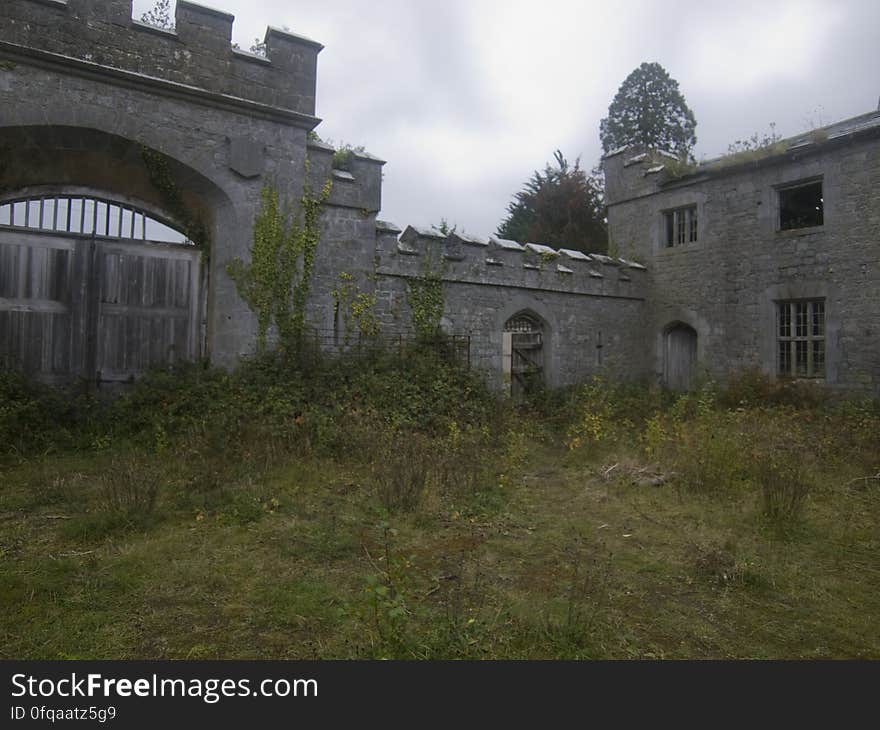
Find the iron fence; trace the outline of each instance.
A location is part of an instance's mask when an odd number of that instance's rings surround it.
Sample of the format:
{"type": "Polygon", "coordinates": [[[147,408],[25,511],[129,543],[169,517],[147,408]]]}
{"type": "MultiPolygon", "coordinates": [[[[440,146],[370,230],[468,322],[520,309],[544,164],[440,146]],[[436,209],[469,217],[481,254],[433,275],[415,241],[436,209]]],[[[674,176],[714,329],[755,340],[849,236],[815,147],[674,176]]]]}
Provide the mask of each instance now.
{"type": "Polygon", "coordinates": [[[453,362],[467,367],[471,367],[471,336],[462,334],[444,334],[428,337],[411,332],[383,333],[372,335],[365,335],[361,333],[343,333],[333,330],[312,329],[303,334],[305,348],[317,354],[329,354],[338,356],[383,353],[395,355],[404,361],[419,352],[430,351],[446,361],[453,362]]]}

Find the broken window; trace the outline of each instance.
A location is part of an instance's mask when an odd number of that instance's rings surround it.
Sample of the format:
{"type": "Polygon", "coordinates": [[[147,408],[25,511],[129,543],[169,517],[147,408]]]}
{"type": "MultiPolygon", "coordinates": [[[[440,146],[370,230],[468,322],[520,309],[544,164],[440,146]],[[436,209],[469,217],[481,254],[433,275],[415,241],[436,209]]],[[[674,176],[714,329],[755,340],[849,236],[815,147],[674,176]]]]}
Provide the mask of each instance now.
{"type": "Polygon", "coordinates": [[[697,209],[694,205],[665,212],[666,236],[665,247],[672,247],[697,241],[697,209]]]}
{"type": "Polygon", "coordinates": [[[797,300],[778,302],[778,375],[785,377],[812,378],[825,378],[825,304],[824,300],[797,300]]]}
{"type": "Polygon", "coordinates": [[[789,230],[809,227],[822,226],[824,222],[824,206],[822,181],[820,180],[779,189],[780,230],[789,230]]]}

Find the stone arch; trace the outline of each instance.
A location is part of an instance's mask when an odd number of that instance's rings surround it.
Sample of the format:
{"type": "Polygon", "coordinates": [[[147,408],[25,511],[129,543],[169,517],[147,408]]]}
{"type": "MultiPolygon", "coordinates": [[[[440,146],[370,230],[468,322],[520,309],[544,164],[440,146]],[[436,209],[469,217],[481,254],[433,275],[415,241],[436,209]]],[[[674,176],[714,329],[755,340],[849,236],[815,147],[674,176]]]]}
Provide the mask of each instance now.
{"type": "Polygon", "coordinates": [[[518,293],[510,299],[504,307],[500,307],[496,312],[493,329],[500,341],[497,341],[498,352],[501,356],[501,371],[503,375],[503,386],[505,390],[509,387],[511,375],[512,353],[510,349],[512,343],[507,342],[505,330],[507,323],[517,316],[524,315],[531,317],[540,325],[542,336],[542,373],[541,382],[548,386],[556,386],[556,363],[553,356],[558,349],[556,340],[559,329],[553,311],[544,306],[542,302],[533,297],[518,293]]]}
{"type": "Polygon", "coordinates": [[[46,124],[0,126],[0,204],[7,212],[24,204],[27,211],[39,200],[40,222],[23,226],[7,214],[0,239],[0,255],[9,274],[4,280],[6,303],[0,310],[0,327],[9,335],[2,357],[45,379],[79,378],[98,383],[130,379],[149,367],[209,355],[210,329],[207,323],[214,284],[204,267],[205,254],[235,219],[232,204],[222,188],[190,165],[132,139],[95,128],[46,124]],[[201,245],[186,252],[155,246],[110,226],[111,212],[121,223],[127,211],[131,223],[138,215],[183,233],[177,244],[189,239],[201,245]],[[65,199],[69,210],[78,197],[80,210],[90,204],[94,217],[92,226],[44,225],[43,213],[45,200],[54,213],[65,199]],[[27,288],[21,282],[31,268],[49,285],[27,288]],[[98,225],[98,210],[106,215],[104,227],[98,225]]]}
{"type": "Polygon", "coordinates": [[[663,330],[663,381],[665,386],[671,390],[684,391],[690,390],[695,384],[697,374],[698,352],[698,335],[696,329],[683,321],[675,321],[668,324],[663,330]]]}
{"type": "Polygon", "coordinates": [[[503,337],[503,371],[506,385],[509,380],[511,397],[518,398],[546,383],[545,362],[546,354],[544,350],[545,324],[543,319],[527,308],[516,313],[505,322],[503,337]]]}
{"type": "Polygon", "coordinates": [[[164,142],[157,137],[158,129],[147,136],[153,144],[148,146],[135,133],[125,115],[90,117],[88,110],[81,113],[87,126],[53,122],[67,119],[56,105],[49,104],[42,125],[22,113],[12,123],[0,124],[0,202],[45,195],[76,194],[108,200],[137,209],[163,224],[193,237],[193,230],[203,231],[203,263],[210,262],[213,275],[204,264],[199,274],[200,318],[203,322],[198,353],[212,357],[218,330],[233,318],[225,303],[220,309],[218,302],[229,302],[234,295],[231,282],[225,280],[220,270],[238,244],[233,235],[243,227],[229,193],[215,171],[189,154],[183,140],[170,137],[164,142]]]}
{"type": "Polygon", "coordinates": [[[229,225],[228,214],[229,200],[224,191],[204,174],[160,149],[146,146],[135,140],[96,128],[48,125],[0,126],[0,201],[16,197],[72,191],[107,197],[143,210],[172,227],[181,227],[187,224],[169,202],[167,190],[163,191],[146,160],[157,160],[153,167],[161,166],[159,172],[173,182],[182,204],[191,216],[202,219],[211,231],[229,225]]]}

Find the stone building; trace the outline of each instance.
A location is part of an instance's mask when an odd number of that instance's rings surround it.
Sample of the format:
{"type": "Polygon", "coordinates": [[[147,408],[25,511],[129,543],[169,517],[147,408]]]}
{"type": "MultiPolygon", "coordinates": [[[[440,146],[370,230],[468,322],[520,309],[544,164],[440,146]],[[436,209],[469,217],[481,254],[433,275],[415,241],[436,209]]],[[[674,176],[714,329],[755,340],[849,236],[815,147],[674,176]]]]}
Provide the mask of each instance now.
{"type": "Polygon", "coordinates": [[[651,275],[646,299],[654,373],[672,386],[685,387],[700,373],[722,378],[733,370],[754,366],[774,376],[813,379],[847,391],[880,394],[880,109],[755,151],[732,155],[686,169],[662,154],[630,149],[610,153],[604,161],[610,235],[622,255],[644,261],[651,275]]]}
{"type": "Polygon", "coordinates": [[[822,379],[844,388],[878,391],[878,236],[880,232],[878,116],[869,115],[829,128],[759,159],[705,165],[683,176],[663,157],[630,149],[605,158],[609,221],[616,256],[586,255],[567,249],[394,226],[379,219],[383,161],[364,153],[350,153],[343,170],[334,165],[334,150],[309,134],[321,121],[314,116],[318,42],[269,27],[263,57],[231,46],[233,16],[183,0],[177,0],[175,29],[161,30],[132,19],[131,0],[5,0],[0,8],[0,362],[17,365],[47,380],[125,381],[153,366],[206,357],[226,367],[254,349],[258,323],[227,272],[230,261],[248,258],[262,189],[269,183],[295,202],[307,184],[317,191],[331,180],[306,314],[309,330],[324,347],[339,349],[359,335],[339,291],[355,292],[370,306],[382,338],[405,337],[414,330],[413,292],[429,280],[441,288],[443,330],[469,342],[469,360],[501,388],[525,388],[535,377],[553,386],[574,383],[605,370],[630,379],[659,377],[673,387],[688,387],[703,370],[720,377],[734,368],[756,364],[774,373],[822,379]]]}
{"type": "Polygon", "coordinates": [[[295,202],[308,181],[315,190],[332,180],[332,191],[324,211],[307,312],[309,329],[324,346],[338,347],[350,337],[337,295],[342,282],[375,300],[375,315],[384,336],[402,336],[413,329],[409,293],[430,264],[443,282],[445,331],[469,339],[471,362],[500,384],[538,377],[553,385],[574,382],[610,365],[633,378],[644,373],[645,360],[637,330],[644,317],[645,267],[630,262],[502,241],[439,236],[409,228],[398,241],[398,228],[380,221],[382,160],[352,152],[343,171],[333,167],[334,150],[309,135],[320,121],[314,115],[318,42],[269,27],[263,57],[231,46],[233,16],[183,0],[177,1],[175,29],[160,29],[132,19],[131,0],[4,0],[0,15],[0,358],[49,380],[126,381],[150,366],[203,357],[226,367],[254,348],[256,321],[226,271],[231,260],[248,258],[261,191],[268,181],[295,202]],[[155,231],[173,234],[159,242],[155,231]]]}

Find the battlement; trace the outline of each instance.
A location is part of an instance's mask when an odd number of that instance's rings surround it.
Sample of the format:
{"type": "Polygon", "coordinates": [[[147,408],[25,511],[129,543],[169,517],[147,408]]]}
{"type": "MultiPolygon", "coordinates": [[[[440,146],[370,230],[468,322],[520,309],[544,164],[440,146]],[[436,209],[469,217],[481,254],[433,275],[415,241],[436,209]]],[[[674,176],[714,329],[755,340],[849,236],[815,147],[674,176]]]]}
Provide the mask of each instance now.
{"type": "Polygon", "coordinates": [[[322,47],[319,43],[276,28],[268,28],[265,35],[266,58],[236,49],[231,44],[234,16],[185,0],[177,0],[174,30],[165,30],[132,19],[132,0],[3,0],[0,16],[0,56],[26,62],[29,57],[44,63],[79,61],[79,67],[91,74],[103,72],[132,81],[145,77],[193,88],[229,99],[256,103],[287,114],[293,123],[310,129],[314,127],[317,57],[322,47]]]}
{"type": "Polygon", "coordinates": [[[333,168],[333,160],[336,150],[323,142],[311,141],[308,143],[309,163],[309,181],[313,190],[318,191],[329,178],[333,182],[328,204],[332,206],[356,209],[366,214],[376,213],[381,209],[382,171],[385,161],[365,153],[349,152],[346,170],[333,168]]]}
{"type": "Polygon", "coordinates": [[[622,201],[651,194],[658,191],[660,187],[667,179],[667,166],[670,162],[677,163],[679,159],[671,153],[661,150],[649,150],[634,145],[607,153],[602,160],[602,166],[605,176],[605,184],[606,204],[612,205],[622,201]]]}
{"type": "Polygon", "coordinates": [[[647,284],[647,268],[640,263],[597,254],[588,254],[564,248],[557,249],[538,243],[521,244],[494,237],[484,238],[455,232],[445,235],[433,229],[424,229],[408,226],[398,238],[391,235],[399,230],[383,222],[377,236],[378,273],[409,278],[423,276],[427,270],[440,274],[444,281],[562,292],[593,296],[643,298],[647,284]]]}

